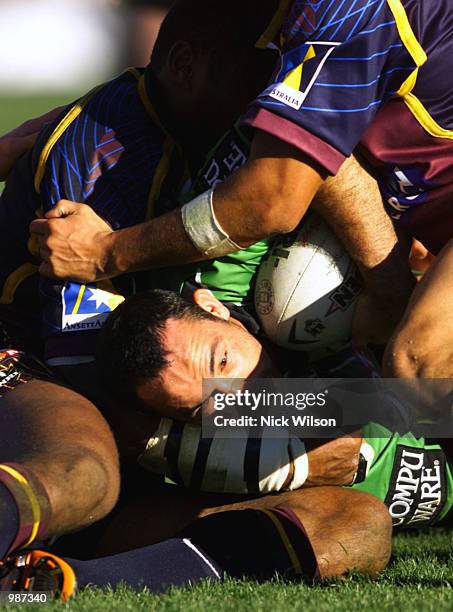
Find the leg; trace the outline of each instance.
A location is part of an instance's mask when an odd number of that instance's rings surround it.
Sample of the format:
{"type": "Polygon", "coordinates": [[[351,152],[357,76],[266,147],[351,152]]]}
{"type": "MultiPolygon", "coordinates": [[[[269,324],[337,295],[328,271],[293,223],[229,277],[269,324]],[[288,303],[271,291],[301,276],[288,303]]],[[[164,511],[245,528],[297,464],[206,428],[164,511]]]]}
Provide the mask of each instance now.
{"type": "Polygon", "coordinates": [[[262,580],[269,579],[277,573],[288,578],[306,579],[311,583],[316,579],[340,576],[351,570],[357,570],[369,575],[374,575],[385,567],[390,556],[391,522],[386,508],[378,499],[360,492],[332,487],[320,487],[209,509],[207,515],[191,524],[173,538],[163,542],[111,556],[87,561],[60,559],[49,554],[35,551],[26,556],[25,569],[19,564],[13,566],[6,578],[0,579],[0,588],[7,590],[21,590],[25,585],[35,583],[27,577],[40,577],[36,582],[48,584],[51,591],[59,591],[65,598],[73,593],[76,579],[79,585],[110,586],[114,588],[122,582],[135,589],[146,587],[152,592],[159,593],[172,586],[186,586],[207,578],[221,580],[224,572],[235,577],[246,577],[262,580]]]}
{"type": "MultiPolygon", "coordinates": [[[[374,574],[382,570],[388,562],[391,546],[391,521],[386,507],[377,498],[358,491],[333,487],[317,487],[240,501],[219,504],[218,496],[194,495],[175,487],[165,487],[161,493],[134,502],[117,513],[104,536],[100,549],[100,554],[108,554],[154,543],[172,537],[200,517],[206,517],[220,513],[231,515],[230,510],[261,510],[283,506],[291,509],[301,522],[315,553],[320,575],[324,578],[341,575],[353,568],[367,574],[374,574]]],[[[232,534],[230,530],[219,528],[218,533],[232,534]]]]}
{"type": "Polygon", "coordinates": [[[263,509],[284,507],[292,510],[296,515],[303,526],[315,553],[320,578],[329,578],[342,575],[351,570],[356,570],[369,575],[375,575],[386,567],[391,553],[391,521],[387,509],[383,503],[373,496],[354,490],[335,487],[315,487],[281,494],[202,511],[202,515],[229,510],[238,510],[246,508],[263,509]]]}
{"type": "Polygon", "coordinates": [[[13,546],[18,547],[33,539],[42,539],[86,526],[102,517],[112,509],[116,501],[119,488],[119,470],[115,443],[107,423],[92,403],[73,391],[48,381],[33,378],[25,384],[20,384],[7,392],[0,400],[0,407],[2,426],[0,430],[0,486],[7,501],[3,506],[0,499],[0,549],[1,558],[13,546]],[[8,543],[1,526],[9,521],[5,514],[11,506],[11,495],[14,501],[19,521],[18,529],[8,543]],[[24,525],[31,518],[36,526],[24,525]]]}

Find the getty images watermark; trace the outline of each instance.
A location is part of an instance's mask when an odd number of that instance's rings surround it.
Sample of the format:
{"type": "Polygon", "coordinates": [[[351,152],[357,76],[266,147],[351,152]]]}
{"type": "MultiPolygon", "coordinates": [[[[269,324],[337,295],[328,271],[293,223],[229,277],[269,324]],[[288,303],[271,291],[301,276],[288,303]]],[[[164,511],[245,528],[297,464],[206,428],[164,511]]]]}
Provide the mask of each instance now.
{"type": "Polygon", "coordinates": [[[453,380],[407,381],[392,379],[285,379],[255,379],[249,380],[209,379],[204,381],[203,390],[202,431],[204,437],[217,437],[234,438],[248,436],[259,438],[263,436],[287,437],[288,433],[303,438],[330,438],[345,434],[357,435],[365,425],[374,424],[373,433],[375,437],[390,437],[396,433],[439,438],[453,437],[452,421],[453,413],[453,380]]]}
{"type": "Polygon", "coordinates": [[[326,407],[328,390],[316,393],[290,392],[286,393],[263,390],[258,392],[245,389],[230,393],[215,392],[212,396],[214,411],[213,420],[215,427],[314,427],[337,428],[337,420],[333,417],[328,418],[309,414],[283,414],[281,410],[292,408],[298,411],[303,411],[307,408],[316,408],[320,409],[326,407]],[[238,408],[250,411],[251,414],[243,414],[235,417],[225,414],[216,414],[229,408],[238,408]],[[262,414],[264,408],[278,409],[277,414],[270,413],[262,414]]]}

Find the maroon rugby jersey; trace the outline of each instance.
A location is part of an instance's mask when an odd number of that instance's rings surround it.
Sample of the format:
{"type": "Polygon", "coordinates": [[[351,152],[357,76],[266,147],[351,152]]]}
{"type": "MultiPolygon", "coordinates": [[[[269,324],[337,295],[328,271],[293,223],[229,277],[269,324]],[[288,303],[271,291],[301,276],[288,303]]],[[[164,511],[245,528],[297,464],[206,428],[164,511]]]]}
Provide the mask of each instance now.
{"type": "Polygon", "coordinates": [[[299,148],[331,174],[335,174],[343,161],[357,146],[375,169],[390,215],[403,224],[433,252],[437,252],[453,233],[453,172],[451,166],[453,148],[453,0],[282,0],[271,24],[258,42],[258,46],[271,45],[280,49],[281,57],[270,84],[252,104],[245,118],[245,122],[299,148]]]}

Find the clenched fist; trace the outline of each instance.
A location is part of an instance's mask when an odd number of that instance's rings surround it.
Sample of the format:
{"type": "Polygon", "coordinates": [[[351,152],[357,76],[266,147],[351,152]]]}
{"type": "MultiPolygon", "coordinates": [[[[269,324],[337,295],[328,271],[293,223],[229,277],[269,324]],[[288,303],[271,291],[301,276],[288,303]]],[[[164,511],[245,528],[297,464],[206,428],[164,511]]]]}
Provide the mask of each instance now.
{"type": "Polygon", "coordinates": [[[308,451],[309,465],[309,474],[304,486],[318,486],[331,485],[344,486],[352,483],[358,469],[360,449],[362,442],[362,438],[357,434],[352,434],[331,440],[320,440],[321,444],[315,446],[308,451]]]}
{"type": "Polygon", "coordinates": [[[108,266],[109,238],[113,233],[112,228],[87,205],[61,200],[53,209],[46,214],[46,218],[34,220],[30,226],[30,231],[38,246],[38,252],[42,261],[39,271],[43,275],[59,279],[69,279],[81,282],[92,282],[108,277],[108,266]]]}

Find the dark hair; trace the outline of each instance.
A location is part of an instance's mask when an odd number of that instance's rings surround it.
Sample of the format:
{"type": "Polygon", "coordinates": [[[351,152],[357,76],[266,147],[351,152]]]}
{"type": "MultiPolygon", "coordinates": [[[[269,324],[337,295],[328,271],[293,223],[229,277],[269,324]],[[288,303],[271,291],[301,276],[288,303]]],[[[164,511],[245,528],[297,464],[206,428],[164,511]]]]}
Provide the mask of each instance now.
{"type": "Polygon", "coordinates": [[[276,0],[178,0],[173,5],[161,25],[151,58],[151,67],[158,72],[163,65],[173,44],[181,39],[187,42],[198,52],[212,55],[217,66],[217,71],[223,67],[218,65],[221,58],[223,64],[230,63],[228,53],[239,53],[244,50],[252,49],[269,22],[276,4],[276,0]]]}
{"type": "Polygon", "coordinates": [[[198,319],[217,320],[214,316],[202,309],[192,302],[171,291],[153,290],[130,297],[117,307],[109,317],[99,337],[96,360],[99,374],[103,383],[110,394],[130,401],[135,399],[135,386],[141,381],[157,377],[169,363],[168,354],[164,345],[164,332],[167,321],[171,319],[198,319]]]}

